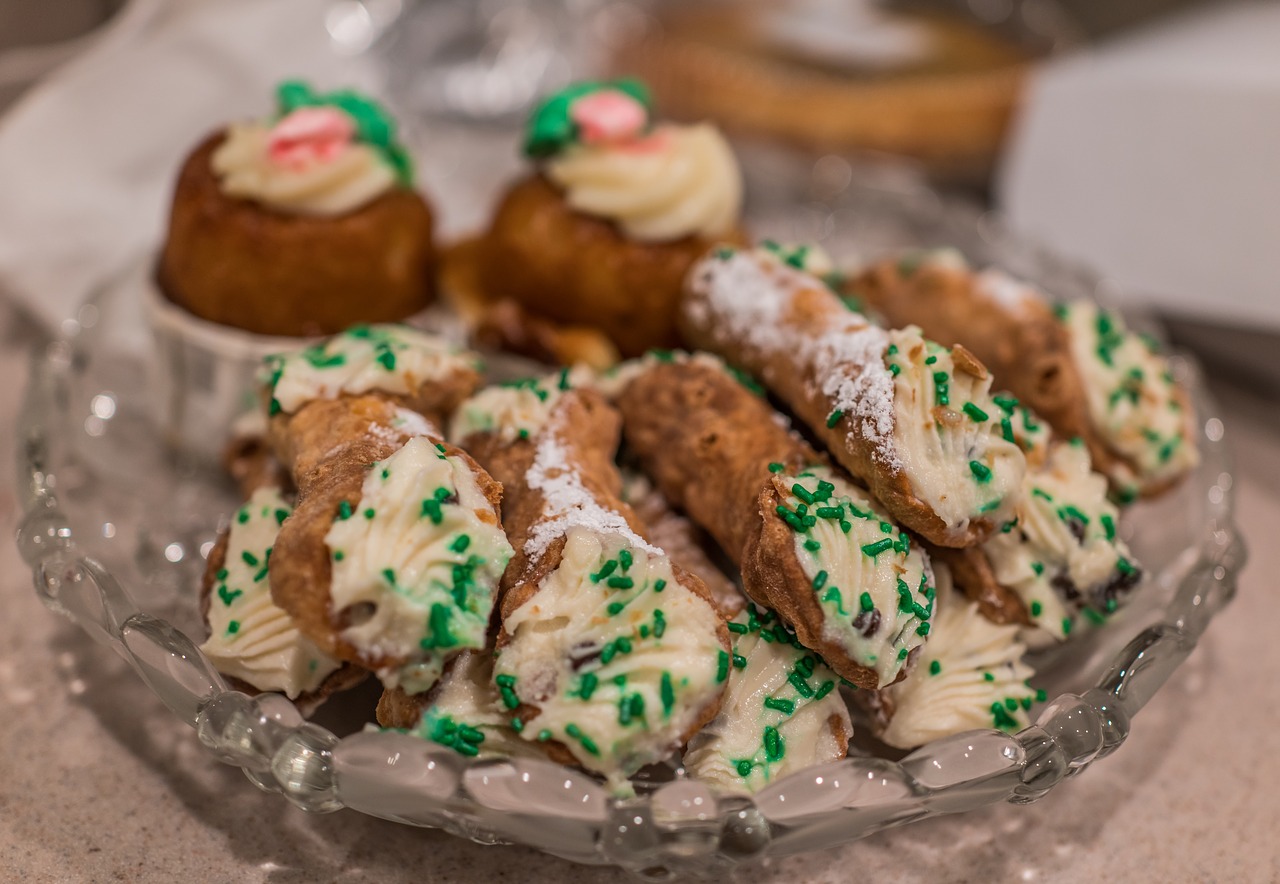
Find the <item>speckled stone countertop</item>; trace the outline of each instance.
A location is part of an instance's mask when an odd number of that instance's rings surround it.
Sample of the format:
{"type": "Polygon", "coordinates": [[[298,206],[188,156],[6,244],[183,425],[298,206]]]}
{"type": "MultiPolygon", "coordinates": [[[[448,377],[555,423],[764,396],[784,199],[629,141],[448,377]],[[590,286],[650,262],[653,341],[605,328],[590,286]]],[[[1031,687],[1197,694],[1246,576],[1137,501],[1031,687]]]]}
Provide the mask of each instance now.
{"type": "MultiPolygon", "coordinates": [[[[11,539],[18,513],[13,491],[14,421],[26,372],[25,342],[31,332],[0,302],[0,477],[0,603],[0,879],[17,881],[388,882],[509,881],[567,883],[619,880],[617,870],[582,867],[520,847],[482,847],[439,832],[412,828],[345,812],[312,817],[252,787],[239,771],[213,762],[189,729],[176,722],[123,662],[41,607],[11,539]]],[[[1280,755],[1278,751],[1280,646],[1267,625],[1280,626],[1280,594],[1273,585],[1280,568],[1280,415],[1269,404],[1238,389],[1216,389],[1236,457],[1239,518],[1252,554],[1236,600],[1213,624],[1198,648],[1135,722],[1133,733],[1120,751],[1030,807],[1003,806],[890,831],[832,851],[778,860],[739,871],[733,877],[751,882],[960,881],[1280,881],[1280,755]]]]}

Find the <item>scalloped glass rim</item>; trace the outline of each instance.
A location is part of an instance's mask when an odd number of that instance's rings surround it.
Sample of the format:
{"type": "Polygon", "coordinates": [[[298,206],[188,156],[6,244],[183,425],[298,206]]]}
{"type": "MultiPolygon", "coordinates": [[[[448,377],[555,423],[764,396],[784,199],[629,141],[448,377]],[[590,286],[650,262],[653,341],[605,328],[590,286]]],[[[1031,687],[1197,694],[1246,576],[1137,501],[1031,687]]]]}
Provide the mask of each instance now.
{"type": "Polygon", "coordinates": [[[797,773],[750,797],[722,795],[695,781],[678,779],[626,801],[612,800],[598,781],[579,771],[540,761],[473,761],[413,736],[368,730],[341,739],[318,725],[304,722],[292,704],[275,694],[251,698],[230,689],[189,638],[171,624],[140,609],[114,575],[72,537],[71,521],[60,505],[57,477],[60,427],[57,405],[68,401],[72,346],[62,339],[36,355],[18,433],[19,485],[24,514],[18,533],[19,550],[32,569],[36,591],[47,607],[70,618],[95,640],[116,650],[179,719],[195,728],[202,743],[221,761],[242,767],[250,781],[308,811],[327,812],[344,807],[413,825],[438,827],[482,843],[520,842],[581,863],[614,863],[647,878],[664,878],[680,873],[707,874],[753,858],[824,848],[927,817],[973,809],[997,802],[1029,803],[1122,745],[1136,714],[1191,651],[1216,612],[1232,598],[1245,553],[1232,519],[1232,493],[1222,427],[1193,362],[1179,356],[1176,369],[1187,379],[1201,423],[1202,467],[1188,480],[1205,499],[1206,515],[1192,549],[1186,550],[1155,622],[1133,635],[1096,682],[1081,693],[1061,693],[1040,710],[1035,724],[1016,735],[980,730],[933,742],[897,761],[859,755],[797,773]]]}

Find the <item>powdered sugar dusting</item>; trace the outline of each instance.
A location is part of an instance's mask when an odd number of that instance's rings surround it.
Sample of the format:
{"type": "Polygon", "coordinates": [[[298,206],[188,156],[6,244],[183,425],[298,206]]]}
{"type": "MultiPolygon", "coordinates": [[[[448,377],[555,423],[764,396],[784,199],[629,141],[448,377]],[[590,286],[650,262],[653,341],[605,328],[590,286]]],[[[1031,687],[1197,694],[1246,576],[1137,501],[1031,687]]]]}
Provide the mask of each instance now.
{"type": "Polygon", "coordinates": [[[396,407],[393,426],[407,433],[417,436],[430,436],[442,439],[441,431],[429,420],[418,412],[402,407],[396,407]]]}
{"type": "Polygon", "coordinates": [[[888,339],[884,331],[870,325],[862,315],[845,309],[842,305],[820,320],[826,327],[815,336],[796,332],[784,320],[796,294],[804,290],[827,291],[824,283],[812,276],[787,266],[766,252],[751,253],[721,249],[695,266],[688,285],[694,297],[686,300],[685,311],[689,320],[719,339],[740,342],[758,364],[752,367],[768,381],[768,360],[775,358],[794,360],[799,368],[812,373],[823,396],[830,398],[833,411],[839,410],[859,421],[862,436],[872,445],[876,460],[891,469],[902,469],[894,444],[894,382],[883,362],[888,339]]]}
{"type": "Polygon", "coordinates": [[[974,287],[977,292],[995,302],[1007,311],[1014,312],[1019,310],[1027,301],[1040,299],[1039,294],[1029,285],[1010,276],[997,268],[990,268],[976,275],[974,279],[974,287]]]}
{"type": "Polygon", "coordinates": [[[812,344],[811,360],[823,394],[831,400],[833,412],[838,410],[858,421],[862,436],[873,445],[873,457],[887,467],[897,470],[903,468],[893,441],[895,389],[892,375],[885,369],[884,356],[889,343],[887,333],[878,327],[867,326],[851,329],[838,329],[826,333],[812,344]]]}
{"type": "Polygon", "coordinates": [[[661,557],[664,553],[635,534],[621,514],[603,507],[582,483],[581,478],[570,464],[567,452],[556,435],[562,420],[558,411],[539,437],[534,460],[525,477],[528,487],[541,493],[545,500],[544,519],[534,527],[523,549],[531,564],[541,558],[556,539],[567,534],[571,528],[580,527],[597,534],[620,534],[630,546],[661,557]]]}

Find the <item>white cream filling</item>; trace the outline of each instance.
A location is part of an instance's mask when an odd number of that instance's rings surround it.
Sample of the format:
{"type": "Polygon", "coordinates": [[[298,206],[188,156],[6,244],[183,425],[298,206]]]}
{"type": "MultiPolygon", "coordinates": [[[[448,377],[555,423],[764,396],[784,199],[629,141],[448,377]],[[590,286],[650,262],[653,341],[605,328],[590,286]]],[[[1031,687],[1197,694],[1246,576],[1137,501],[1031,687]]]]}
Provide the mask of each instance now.
{"type": "Polygon", "coordinates": [[[519,439],[536,437],[549,421],[556,406],[565,391],[594,386],[595,372],[585,365],[577,365],[540,378],[529,378],[484,388],[463,402],[456,411],[451,422],[449,437],[455,444],[461,444],[470,436],[480,433],[495,434],[505,445],[519,439]]]}
{"type": "Polygon", "coordinates": [[[356,326],[311,347],[267,358],[268,383],[272,397],[270,411],[292,413],[311,400],[336,398],[344,394],[356,395],[376,391],[392,394],[411,394],[427,382],[439,380],[465,367],[477,367],[478,357],[438,337],[402,325],[377,324],[356,326]]]}
{"type": "Polygon", "coordinates": [[[782,637],[792,638],[771,613],[759,614],[749,607],[729,625],[734,635],[732,666],[722,706],[716,718],[691,739],[682,761],[691,777],[717,785],[728,792],[755,792],[775,780],[805,768],[844,757],[852,727],[848,711],[838,689],[839,678],[814,654],[782,637]],[[770,632],[769,640],[761,636],[762,627],[770,632]]]}
{"type": "Polygon", "coordinates": [[[1015,442],[1007,441],[1000,432],[1001,411],[990,395],[991,377],[983,379],[957,369],[951,350],[925,340],[915,326],[889,332],[885,359],[894,376],[894,424],[897,443],[913,492],[951,527],[961,528],[980,515],[1001,523],[1012,516],[1026,467],[1024,455],[1015,442]]]}
{"type": "Polygon", "coordinates": [[[619,532],[594,532],[578,526],[569,528],[560,566],[546,577],[532,597],[503,620],[510,641],[499,652],[494,675],[508,709],[523,703],[539,708],[520,732],[524,740],[555,740],[566,746],[582,766],[607,775],[615,784],[641,767],[669,756],[709,704],[722,692],[731,663],[717,635],[719,618],[712,606],[678,582],[665,555],[631,543],[619,532]]]}
{"type": "Polygon", "coordinates": [[[1113,605],[1096,597],[1134,568],[1127,546],[1118,536],[1119,511],[1107,498],[1107,479],[1092,470],[1088,451],[1080,444],[1058,443],[1051,446],[1043,462],[1028,472],[1018,508],[1016,525],[992,537],[983,547],[998,581],[1022,597],[1034,624],[1060,641],[1071,632],[1076,612],[1086,605],[1096,605],[1094,616],[1109,613],[1113,605]],[[1053,587],[1054,578],[1069,580],[1081,597],[1070,600],[1053,587]]]}
{"type": "Polygon", "coordinates": [[[396,186],[396,174],[371,146],[357,143],[347,144],[331,158],[296,167],[273,163],[269,153],[270,128],[263,123],[231,124],[224,140],[211,157],[211,167],[219,179],[221,189],[227,196],[253,200],[265,206],[293,214],[324,217],[337,216],[354,211],[396,186]]]}
{"type": "Polygon", "coordinates": [[[844,648],[853,661],[876,672],[882,686],[895,680],[911,650],[925,642],[930,629],[934,591],[924,552],[911,546],[908,536],[870,495],[825,467],[816,467],[796,477],[777,474],[772,481],[791,513],[782,515],[795,530],[795,554],[824,611],[823,638],[844,648]]]}
{"type": "Polygon", "coordinates": [[[547,176],[564,190],[567,204],[580,212],[614,221],[629,238],[643,242],[669,241],[691,235],[714,236],[729,233],[739,218],[742,199],[742,176],[731,148],[716,128],[708,124],[686,126],[664,125],[638,144],[574,145],[546,165],[547,176]]]}
{"type": "MultiPolygon", "coordinates": [[[[1178,396],[1168,363],[1137,335],[1129,332],[1119,315],[1099,309],[1096,304],[1078,300],[1058,308],[1069,334],[1072,356],[1084,382],[1090,420],[1109,446],[1137,467],[1139,485],[1167,481],[1193,468],[1199,462],[1195,440],[1188,434],[1188,417],[1178,396]]],[[[1117,475],[1121,484],[1133,481],[1133,476],[1117,475]]]]}
{"type": "Polygon", "coordinates": [[[503,704],[498,688],[493,680],[493,656],[485,651],[466,651],[458,655],[440,682],[433,702],[425,711],[415,731],[418,735],[451,748],[465,756],[486,758],[505,757],[545,757],[534,745],[519,738],[516,728],[522,727],[519,722],[503,704]]]}
{"type": "Polygon", "coordinates": [[[399,685],[414,693],[438,677],[442,660],[463,648],[483,648],[497,585],[512,553],[494,509],[482,493],[469,466],[459,458],[445,455],[429,437],[415,437],[384,461],[373,463],[366,476],[358,506],[341,511],[324,539],[332,558],[331,606],[336,613],[353,607],[351,624],[341,632],[342,638],[364,653],[406,660],[405,670],[378,672],[385,685],[399,685]]]}
{"type": "Polygon", "coordinates": [[[209,602],[208,623],[211,634],[200,648],[219,672],[243,680],[260,690],[282,692],[291,699],[318,688],[325,678],[341,666],[341,662],[328,656],[297,630],[286,612],[272,604],[267,563],[280,525],[292,511],[276,488],[259,488],[238,511],[230,526],[224,566],[218,573],[209,602]]]}
{"type": "Polygon", "coordinates": [[[1038,693],[1026,683],[1035,673],[1022,659],[1026,649],[1017,639],[1018,626],[992,624],[980,612],[977,605],[956,594],[947,594],[942,600],[931,636],[918,664],[904,680],[883,690],[895,705],[894,715],[880,736],[885,743],[905,750],[957,733],[975,729],[998,728],[1014,734],[1029,725],[1028,710],[1038,693]]]}

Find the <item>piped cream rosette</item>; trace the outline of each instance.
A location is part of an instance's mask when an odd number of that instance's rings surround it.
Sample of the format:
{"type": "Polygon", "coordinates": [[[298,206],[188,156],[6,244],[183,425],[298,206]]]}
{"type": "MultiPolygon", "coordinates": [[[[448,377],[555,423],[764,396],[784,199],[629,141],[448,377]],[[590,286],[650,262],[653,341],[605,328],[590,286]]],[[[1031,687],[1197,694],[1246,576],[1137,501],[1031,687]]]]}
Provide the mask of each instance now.
{"type": "Polygon", "coordinates": [[[842,466],[864,482],[899,522],[940,546],[965,547],[986,539],[1011,517],[1026,466],[1021,450],[1000,435],[990,416],[996,411],[990,397],[991,378],[983,365],[962,348],[948,349],[925,339],[915,327],[886,332],[851,310],[820,280],[784,263],[771,251],[746,252],[722,246],[697,264],[688,276],[680,326],[687,340],[714,352],[763,381],[803,420],[842,466]]]}
{"type": "Polygon", "coordinates": [[[1030,724],[1029,712],[1034,702],[1045,700],[1044,693],[1029,686],[1035,672],[1022,660],[1027,648],[1018,640],[1016,625],[997,625],[982,615],[976,604],[950,589],[944,567],[939,566],[939,607],[930,641],[923,651],[919,664],[904,680],[873,695],[856,695],[872,707],[879,738],[893,747],[911,749],[937,739],[970,730],[992,728],[1015,734],[1030,724]]]}
{"type": "Polygon", "coordinates": [[[733,635],[732,664],[726,695],[718,716],[691,740],[682,760],[689,775],[731,792],[755,792],[770,783],[806,767],[844,758],[853,727],[838,685],[840,679],[814,653],[803,647],[770,611],[759,611],[749,606],[728,624],[733,635]]]}

